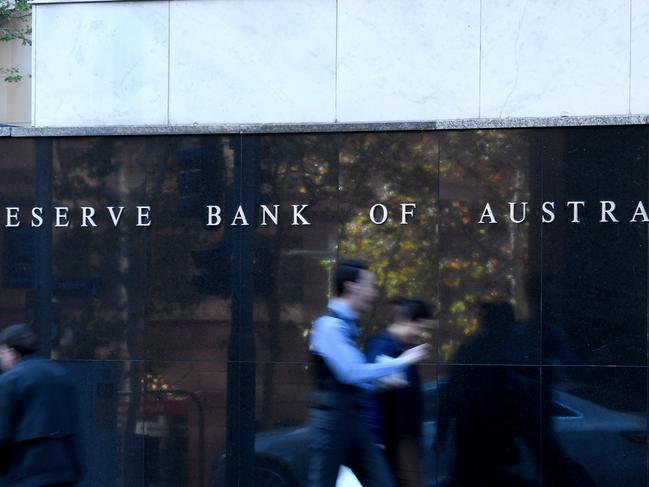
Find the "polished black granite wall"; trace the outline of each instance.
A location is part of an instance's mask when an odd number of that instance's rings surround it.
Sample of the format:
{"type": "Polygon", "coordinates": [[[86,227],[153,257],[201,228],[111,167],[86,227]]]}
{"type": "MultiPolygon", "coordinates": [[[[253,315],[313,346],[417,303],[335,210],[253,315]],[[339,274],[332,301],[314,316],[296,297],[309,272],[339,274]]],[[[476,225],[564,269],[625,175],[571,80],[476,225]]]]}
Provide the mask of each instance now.
{"type": "Polygon", "coordinates": [[[464,485],[647,485],[649,446],[647,440],[647,227],[637,202],[648,206],[649,130],[646,126],[618,127],[326,134],[0,139],[0,208],[21,207],[21,227],[0,226],[0,324],[32,320],[41,331],[46,347],[74,373],[83,397],[88,467],[87,485],[225,485],[227,472],[229,485],[261,485],[262,477],[300,486],[308,463],[306,422],[311,383],[307,352],[309,326],[326,304],[334,263],[343,254],[369,259],[383,292],[375,310],[363,319],[363,339],[391,322],[390,299],[400,295],[419,296],[430,303],[436,320],[430,338],[436,352],[420,369],[425,383],[424,471],[432,486],[454,478],[464,485]],[[30,228],[33,206],[69,206],[70,227],[30,228]],[[383,225],[371,224],[368,210],[380,202],[390,211],[383,225]],[[205,205],[220,205],[222,225],[207,227],[205,205]],[[81,206],[96,208],[95,227],[81,227],[81,206]],[[137,206],[151,206],[151,226],[138,226],[137,206]],[[277,225],[259,211],[259,204],[279,205],[277,225]],[[309,205],[303,213],[311,225],[294,225],[293,205],[309,205]],[[615,202],[614,221],[601,222],[602,201],[615,202]],[[415,215],[401,225],[401,204],[416,203],[415,215]],[[484,315],[483,303],[502,302],[501,314],[484,315]],[[116,228],[106,207],[126,207],[116,228]],[[497,223],[483,217],[487,202],[497,223]],[[573,207],[579,206],[579,222],[574,222],[573,207]]]}

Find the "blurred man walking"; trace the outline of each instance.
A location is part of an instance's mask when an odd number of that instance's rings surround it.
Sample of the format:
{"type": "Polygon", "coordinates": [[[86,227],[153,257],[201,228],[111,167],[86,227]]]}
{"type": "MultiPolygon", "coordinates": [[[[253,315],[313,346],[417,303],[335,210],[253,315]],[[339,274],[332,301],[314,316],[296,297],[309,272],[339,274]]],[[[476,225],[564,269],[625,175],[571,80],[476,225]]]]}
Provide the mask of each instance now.
{"type": "MultiPolygon", "coordinates": [[[[394,380],[391,387],[379,389],[367,395],[364,410],[364,415],[377,443],[384,451],[391,470],[394,476],[397,487],[423,487],[421,465],[422,447],[422,398],[421,379],[416,366],[412,365],[401,374],[401,384],[394,380]]],[[[382,332],[370,337],[365,348],[365,355],[370,362],[378,362],[401,355],[407,348],[421,343],[432,327],[428,306],[422,300],[402,297],[395,301],[395,314],[393,322],[382,332]]]]}
{"type": "Polygon", "coordinates": [[[340,466],[348,465],[364,487],[390,487],[394,485],[389,469],[382,454],[373,441],[368,430],[361,417],[362,390],[371,388],[373,381],[405,370],[411,365],[425,359],[430,349],[426,345],[410,349],[395,358],[389,359],[382,363],[368,363],[354,341],[358,338],[357,322],[359,313],[370,310],[378,295],[375,276],[363,261],[349,260],[340,263],[335,274],[336,298],[329,300],[327,312],[315,321],[310,340],[310,346],[316,377],[316,388],[313,398],[310,423],[313,432],[308,487],[334,487],[340,466]]]}
{"type": "Polygon", "coordinates": [[[74,385],[63,368],[52,361],[37,355],[38,345],[37,337],[28,325],[18,324],[8,327],[0,333],[0,361],[4,372],[0,377],[0,485],[16,487],[59,487],[75,485],[81,476],[80,452],[78,447],[77,398],[74,385]]]}

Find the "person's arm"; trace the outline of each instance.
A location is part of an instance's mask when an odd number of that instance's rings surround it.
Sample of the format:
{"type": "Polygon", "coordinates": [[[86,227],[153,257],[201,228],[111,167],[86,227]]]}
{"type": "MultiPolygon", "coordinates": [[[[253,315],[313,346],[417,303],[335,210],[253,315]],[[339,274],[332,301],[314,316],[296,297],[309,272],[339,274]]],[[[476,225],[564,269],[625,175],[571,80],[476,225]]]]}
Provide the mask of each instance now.
{"type": "Polygon", "coordinates": [[[376,362],[377,357],[381,355],[392,357],[397,356],[392,348],[386,340],[382,339],[380,335],[375,335],[369,339],[365,345],[364,350],[366,358],[368,362],[376,362]]]}
{"type": "Polygon", "coordinates": [[[333,317],[321,317],[314,325],[311,346],[313,352],[321,355],[336,377],[341,383],[358,385],[362,383],[367,383],[388,375],[400,372],[407,368],[409,362],[399,357],[380,363],[368,363],[347,332],[345,323],[333,317]]]}
{"type": "MultiPolygon", "coordinates": [[[[399,355],[397,350],[391,341],[380,335],[375,335],[369,339],[364,348],[365,356],[368,362],[381,362],[385,361],[387,357],[393,358],[399,355]]],[[[407,384],[404,371],[398,374],[392,374],[373,381],[368,387],[376,393],[381,393],[400,388],[407,384]]]]}

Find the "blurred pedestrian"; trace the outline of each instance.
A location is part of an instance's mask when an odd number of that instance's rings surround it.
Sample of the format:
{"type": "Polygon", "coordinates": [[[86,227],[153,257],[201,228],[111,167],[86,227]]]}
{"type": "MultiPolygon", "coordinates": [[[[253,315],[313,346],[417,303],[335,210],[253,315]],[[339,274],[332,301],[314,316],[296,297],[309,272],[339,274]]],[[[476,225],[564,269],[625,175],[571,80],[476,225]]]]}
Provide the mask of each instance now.
{"type": "MultiPolygon", "coordinates": [[[[422,448],[422,392],[420,375],[415,365],[411,365],[398,377],[394,377],[389,386],[378,388],[367,396],[365,403],[364,414],[376,441],[383,450],[398,487],[423,487],[421,466],[422,448]]],[[[371,337],[367,342],[365,352],[367,359],[372,362],[380,362],[398,356],[408,348],[422,343],[432,326],[429,308],[423,300],[400,297],[395,302],[395,312],[393,321],[386,330],[371,337]]]]}
{"type": "Polygon", "coordinates": [[[383,456],[372,440],[369,432],[361,417],[362,388],[372,388],[372,382],[383,377],[404,371],[411,365],[425,359],[429,352],[429,347],[425,345],[407,350],[396,358],[391,358],[381,363],[368,363],[355,342],[359,336],[357,322],[359,313],[370,310],[377,298],[376,277],[362,261],[348,260],[340,263],[335,274],[336,298],[329,300],[327,312],[315,321],[310,339],[310,347],[316,378],[316,389],[313,396],[310,424],[313,433],[311,443],[311,456],[309,468],[309,487],[335,487],[340,465],[347,465],[365,487],[388,487],[394,485],[389,469],[383,456]]]}
{"type": "MultiPolygon", "coordinates": [[[[480,328],[474,337],[458,349],[444,395],[440,399],[439,419],[437,426],[437,448],[441,451],[446,443],[452,447],[451,477],[461,487],[471,487],[475,485],[506,487],[591,487],[596,484],[586,470],[566,454],[553,431],[551,417],[553,380],[552,367],[544,368],[542,381],[540,367],[530,366],[529,350],[535,350],[534,343],[539,340],[538,327],[528,323],[515,321],[513,306],[507,302],[491,302],[481,304],[480,328]]],[[[548,357],[560,357],[561,348],[548,349],[548,357]]]]}
{"type": "Polygon", "coordinates": [[[0,332],[0,362],[4,372],[0,377],[0,485],[20,487],[59,487],[75,485],[81,476],[80,450],[78,443],[77,397],[74,384],[63,367],[48,359],[38,356],[38,339],[28,324],[15,324],[0,332]]]}

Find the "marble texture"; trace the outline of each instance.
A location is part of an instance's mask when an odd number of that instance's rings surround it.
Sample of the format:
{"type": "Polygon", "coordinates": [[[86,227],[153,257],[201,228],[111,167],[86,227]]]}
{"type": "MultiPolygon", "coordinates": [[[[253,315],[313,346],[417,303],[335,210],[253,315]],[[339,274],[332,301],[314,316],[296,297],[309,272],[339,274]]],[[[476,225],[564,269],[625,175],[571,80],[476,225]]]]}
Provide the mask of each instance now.
{"type": "Polygon", "coordinates": [[[649,113],[649,2],[636,0],[633,0],[632,6],[631,47],[631,72],[630,95],[630,113],[649,113]]]}
{"type": "Polygon", "coordinates": [[[568,2],[556,0],[529,2],[518,0],[482,0],[481,117],[557,116],[626,114],[629,110],[630,0],[575,0],[568,2]]]}
{"type": "Polygon", "coordinates": [[[269,131],[326,124],[345,132],[351,123],[376,127],[395,122],[437,123],[436,128],[504,126],[538,126],[540,119],[551,126],[571,125],[570,118],[591,116],[608,117],[649,112],[649,2],[634,0],[575,0],[571,1],[475,0],[145,0],[35,4],[32,121],[37,127],[165,126],[193,127],[221,125],[231,130],[265,131],[259,125],[271,124],[269,131]]]}
{"type": "Polygon", "coordinates": [[[170,124],[212,123],[244,123],[329,122],[334,121],[336,38],[336,0],[261,0],[213,1],[171,1],[170,93],[170,124]]]}
{"type": "Polygon", "coordinates": [[[133,1],[74,4],[35,5],[34,32],[34,68],[33,123],[37,126],[72,126],[138,124],[167,124],[168,64],[168,2],[133,1]]]}
{"type": "Polygon", "coordinates": [[[480,0],[412,0],[396,2],[392,0],[339,0],[338,25],[337,118],[341,122],[417,120],[472,117],[478,117],[480,30],[480,0]]]}

